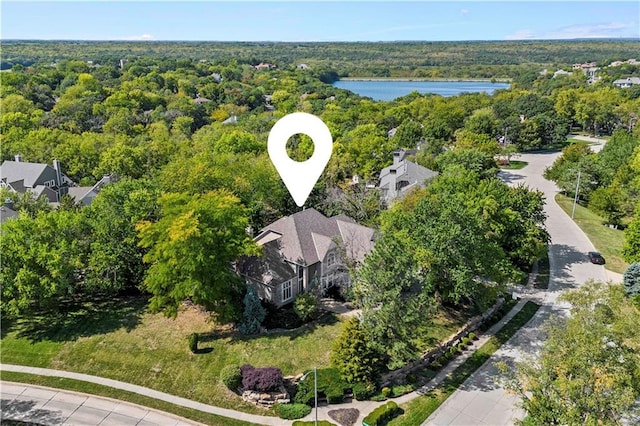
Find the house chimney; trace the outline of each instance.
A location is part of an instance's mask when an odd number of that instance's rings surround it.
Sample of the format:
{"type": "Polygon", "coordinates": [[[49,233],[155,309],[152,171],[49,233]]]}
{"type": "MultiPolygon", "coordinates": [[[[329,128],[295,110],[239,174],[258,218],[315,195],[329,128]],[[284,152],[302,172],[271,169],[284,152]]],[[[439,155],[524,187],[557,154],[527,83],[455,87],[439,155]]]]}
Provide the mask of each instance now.
{"type": "Polygon", "coordinates": [[[15,157],[15,161],[18,162],[22,162],[22,158],[21,154],[16,154],[15,157]]]}
{"type": "Polygon", "coordinates": [[[404,151],[398,150],[397,150],[393,152],[393,164],[395,165],[400,163],[403,152],[404,151]]]}
{"type": "Polygon", "coordinates": [[[5,208],[13,210],[14,208],[14,203],[12,199],[10,198],[6,198],[4,204],[4,206],[5,208]]]}
{"type": "Polygon", "coordinates": [[[53,161],[53,167],[56,173],[56,186],[61,188],[62,184],[62,177],[61,166],[59,160],[55,159],[53,161]]]}

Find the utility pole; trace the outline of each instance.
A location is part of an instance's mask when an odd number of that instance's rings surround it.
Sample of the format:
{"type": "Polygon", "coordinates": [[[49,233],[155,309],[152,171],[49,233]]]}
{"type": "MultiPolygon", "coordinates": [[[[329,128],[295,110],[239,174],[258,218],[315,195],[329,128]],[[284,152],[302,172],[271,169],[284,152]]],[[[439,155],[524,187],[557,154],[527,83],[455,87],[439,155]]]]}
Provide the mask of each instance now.
{"type": "Polygon", "coordinates": [[[578,197],[580,180],[581,174],[581,170],[579,167],[578,174],[576,188],[575,193],[573,206],[571,218],[573,219],[575,214],[576,205],[578,197]]]}

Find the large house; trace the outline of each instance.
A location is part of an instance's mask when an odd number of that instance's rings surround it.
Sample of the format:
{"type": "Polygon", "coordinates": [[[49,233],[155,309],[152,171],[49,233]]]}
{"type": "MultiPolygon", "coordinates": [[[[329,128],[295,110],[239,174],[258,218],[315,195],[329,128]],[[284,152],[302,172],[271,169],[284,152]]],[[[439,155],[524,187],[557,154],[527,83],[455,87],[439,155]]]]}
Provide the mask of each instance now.
{"type": "Polygon", "coordinates": [[[613,83],[616,87],[623,88],[629,88],[635,85],[640,85],[640,77],[630,77],[626,78],[620,79],[614,81],[613,83]]]}
{"type": "Polygon", "coordinates": [[[374,230],[356,223],[350,218],[344,215],[328,218],[312,207],[289,216],[284,217],[262,229],[254,240],[263,250],[262,256],[245,257],[239,260],[236,266],[238,271],[248,284],[253,285],[261,299],[269,301],[279,307],[292,301],[300,294],[307,291],[314,291],[322,293],[334,286],[345,288],[351,284],[347,261],[360,262],[374,246],[374,230]]]}
{"type": "Polygon", "coordinates": [[[20,155],[15,155],[15,161],[4,161],[0,167],[0,186],[8,188],[16,192],[23,193],[30,191],[34,194],[36,198],[45,197],[51,202],[59,202],[61,197],[68,192],[68,188],[74,184],[62,171],[59,160],[53,160],[53,167],[47,164],[24,162],[20,155]]]}
{"type": "Polygon", "coordinates": [[[415,187],[423,187],[425,181],[438,175],[438,173],[415,163],[411,162],[406,159],[409,155],[414,154],[415,150],[406,151],[399,149],[393,152],[393,164],[383,169],[380,174],[380,181],[379,186],[383,200],[388,203],[396,199],[402,197],[411,189],[415,187]]]}

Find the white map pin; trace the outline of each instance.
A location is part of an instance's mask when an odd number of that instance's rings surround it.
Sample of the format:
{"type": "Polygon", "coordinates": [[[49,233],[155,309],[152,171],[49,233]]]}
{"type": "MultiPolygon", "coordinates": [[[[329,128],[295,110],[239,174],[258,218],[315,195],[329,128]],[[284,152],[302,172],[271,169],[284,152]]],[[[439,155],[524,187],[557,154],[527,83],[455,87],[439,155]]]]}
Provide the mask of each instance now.
{"type": "Polygon", "coordinates": [[[268,136],[268,152],[272,162],[297,205],[302,208],[314,186],[324,170],[331,156],[333,145],[331,133],[326,125],[320,118],[308,113],[296,112],[283,117],[275,123],[268,136]],[[296,134],[307,134],[314,142],[314,153],[308,160],[301,162],[294,161],[287,154],[286,145],[289,138],[296,134]]]}

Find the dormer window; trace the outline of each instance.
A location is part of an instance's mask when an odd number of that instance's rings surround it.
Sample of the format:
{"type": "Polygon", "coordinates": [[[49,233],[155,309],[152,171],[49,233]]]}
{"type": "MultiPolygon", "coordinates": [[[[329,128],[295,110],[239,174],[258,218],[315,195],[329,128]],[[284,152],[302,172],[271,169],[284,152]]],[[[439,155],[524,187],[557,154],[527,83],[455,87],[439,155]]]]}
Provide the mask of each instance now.
{"type": "Polygon", "coordinates": [[[326,263],[328,267],[329,267],[336,263],[335,253],[330,253],[327,255],[327,259],[326,263]]]}

